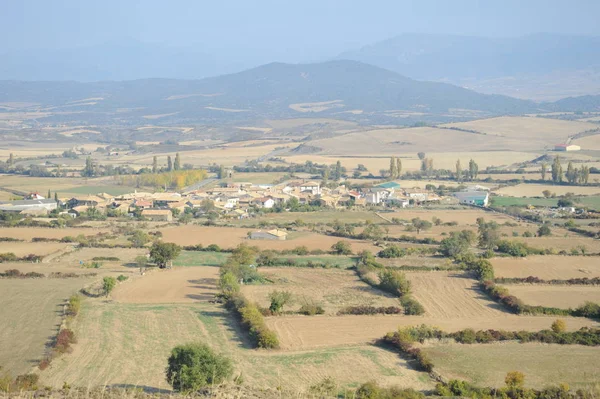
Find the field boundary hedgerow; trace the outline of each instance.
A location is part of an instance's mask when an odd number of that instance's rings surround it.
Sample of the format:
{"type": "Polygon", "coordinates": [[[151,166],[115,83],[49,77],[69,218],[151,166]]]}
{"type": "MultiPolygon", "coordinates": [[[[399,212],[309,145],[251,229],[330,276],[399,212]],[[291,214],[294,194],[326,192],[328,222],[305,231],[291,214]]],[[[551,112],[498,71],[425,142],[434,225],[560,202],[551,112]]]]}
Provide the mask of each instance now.
{"type": "Polygon", "coordinates": [[[566,279],[557,279],[545,280],[537,277],[531,276],[523,278],[510,278],[504,277],[500,278],[496,278],[492,281],[497,284],[514,284],[545,285],[600,285],[600,277],[587,278],[589,277],[566,279]]]}

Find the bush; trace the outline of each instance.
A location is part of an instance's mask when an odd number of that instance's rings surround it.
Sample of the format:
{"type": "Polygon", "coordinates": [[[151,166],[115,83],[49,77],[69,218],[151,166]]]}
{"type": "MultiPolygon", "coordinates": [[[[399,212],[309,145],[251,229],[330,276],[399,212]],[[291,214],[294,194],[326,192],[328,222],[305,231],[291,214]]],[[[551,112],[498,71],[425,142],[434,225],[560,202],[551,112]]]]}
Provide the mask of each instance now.
{"type": "Polygon", "coordinates": [[[338,242],[332,245],[331,250],[333,254],[340,255],[348,255],[352,254],[352,250],[350,245],[348,242],[342,241],[338,241],[338,242]]]}
{"type": "Polygon", "coordinates": [[[325,312],[324,308],[319,304],[316,303],[312,301],[305,301],[301,306],[298,313],[303,314],[308,316],[324,314],[325,312]]]}
{"type": "Polygon", "coordinates": [[[72,343],[76,343],[75,335],[73,331],[69,329],[61,329],[58,334],[54,345],[54,349],[59,353],[66,353],[72,351],[70,346],[72,343]]]}
{"type": "Polygon", "coordinates": [[[67,306],[67,314],[74,317],[75,316],[79,313],[81,305],[81,296],[74,294],[69,298],[67,306]]]}
{"type": "Polygon", "coordinates": [[[221,383],[231,376],[233,369],[231,361],[227,358],[214,352],[211,348],[204,344],[188,344],[175,347],[171,352],[168,362],[168,366],[166,372],[167,381],[171,384],[174,390],[187,393],[197,391],[201,388],[209,385],[221,383]]]}
{"type": "Polygon", "coordinates": [[[409,315],[421,315],[425,313],[424,307],[417,301],[409,296],[404,295],[400,300],[402,306],[404,310],[404,314],[409,315]]]}
{"type": "Polygon", "coordinates": [[[281,291],[275,290],[269,294],[269,298],[271,302],[270,305],[269,310],[274,313],[280,313],[284,306],[292,301],[292,296],[291,292],[287,291],[281,291]]]}
{"type": "Polygon", "coordinates": [[[403,273],[399,271],[390,269],[385,269],[379,273],[380,282],[378,286],[382,290],[392,294],[400,297],[404,295],[409,295],[411,286],[410,281],[408,281],[403,273]]]}
{"type": "Polygon", "coordinates": [[[551,328],[553,332],[558,333],[562,333],[566,331],[566,325],[565,321],[561,319],[556,319],[552,324],[551,328]]]}
{"type": "Polygon", "coordinates": [[[362,305],[363,306],[352,306],[346,307],[337,312],[340,315],[364,315],[387,314],[401,314],[403,310],[401,308],[392,306],[386,307],[378,307],[362,305]]]}
{"type": "Polygon", "coordinates": [[[234,311],[240,317],[242,325],[248,331],[251,338],[258,347],[270,349],[279,347],[279,343],[276,335],[271,331],[267,327],[260,309],[253,303],[249,302],[241,293],[237,293],[230,296],[227,301],[226,306],[234,311]]]}
{"type": "Polygon", "coordinates": [[[121,282],[126,281],[129,277],[124,275],[120,275],[117,277],[117,281],[121,282]]]}
{"type": "Polygon", "coordinates": [[[406,251],[402,248],[397,245],[391,245],[377,253],[377,256],[383,258],[398,258],[406,256],[406,251]]]}

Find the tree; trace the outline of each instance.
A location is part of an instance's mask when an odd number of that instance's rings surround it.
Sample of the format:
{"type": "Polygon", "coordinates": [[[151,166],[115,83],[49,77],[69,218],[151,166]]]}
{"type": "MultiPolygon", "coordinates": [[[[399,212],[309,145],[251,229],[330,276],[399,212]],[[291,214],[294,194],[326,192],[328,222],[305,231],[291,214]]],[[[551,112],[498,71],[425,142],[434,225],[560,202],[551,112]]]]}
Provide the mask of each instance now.
{"type": "Polygon", "coordinates": [[[292,301],[292,296],[291,292],[287,291],[280,291],[276,290],[267,295],[271,302],[270,305],[269,310],[274,313],[280,313],[284,306],[292,301]]]}
{"type": "Polygon", "coordinates": [[[400,178],[402,170],[402,162],[400,158],[397,158],[396,161],[396,170],[397,178],[400,178]]]}
{"type": "Polygon", "coordinates": [[[8,164],[9,168],[13,166],[14,166],[14,157],[13,153],[10,153],[9,155],[8,164]]]}
{"type": "Polygon", "coordinates": [[[352,254],[352,252],[351,247],[349,243],[344,241],[338,241],[338,242],[332,245],[331,249],[334,254],[341,255],[348,255],[352,254]]]}
{"type": "Polygon", "coordinates": [[[579,184],[588,184],[589,176],[590,172],[590,168],[586,166],[582,166],[578,174],[579,184]]]}
{"type": "Polygon", "coordinates": [[[417,231],[417,234],[419,234],[421,230],[426,230],[432,227],[432,223],[426,220],[423,220],[419,218],[413,218],[412,220],[412,224],[417,231]]]}
{"type": "Polygon", "coordinates": [[[58,193],[56,191],[54,194],[54,199],[57,203],[59,201],[58,197],[58,193]]]}
{"type": "Polygon", "coordinates": [[[234,263],[240,265],[249,265],[255,262],[256,254],[256,250],[244,243],[240,244],[233,250],[228,262],[234,263]]]}
{"type": "Polygon", "coordinates": [[[428,175],[432,175],[431,174],[433,171],[433,159],[431,158],[427,158],[426,161],[426,168],[428,175]]]}
{"type": "Polygon", "coordinates": [[[542,162],[541,165],[541,174],[542,180],[544,180],[546,179],[547,165],[545,162],[542,162]]]}
{"type": "Polygon", "coordinates": [[[389,172],[390,178],[394,179],[395,178],[397,177],[396,162],[395,157],[392,156],[390,159],[390,163],[389,172]]]}
{"type": "Polygon", "coordinates": [[[460,182],[462,178],[462,169],[460,160],[459,158],[456,162],[456,177],[455,175],[456,180],[460,182]]]}
{"type": "Polygon", "coordinates": [[[168,171],[172,171],[173,169],[173,165],[172,160],[170,155],[168,155],[167,158],[167,169],[168,171]]]}
{"type": "Polygon", "coordinates": [[[168,262],[174,259],[178,256],[181,251],[181,247],[179,245],[172,243],[155,242],[152,246],[150,252],[150,258],[161,268],[165,268],[168,262]]]}
{"type": "Polygon", "coordinates": [[[379,273],[379,280],[380,278],[379,288],[385,291],[393,294],[398,296],[402,296],[410,294],[411,285],[410,281],[406,279],[405,274],[397,270],[389,269],[385,269],[379,273]]]}
{"type": "Polygon", "coordinates": [[[240,286],[237,278],[232,272],[228,271],[221,276],[219,282],[219,287],[222,293],[227,297],[229,297],[235,293],[240,292],[240,286]]]}
{"type": "Polygon", "coordinates": [[[499,226],[495,221],[487,222],[482,218],[478,218],[477,221],[478,225],[479,241],[479,246],[485,249],[493,249],[496,245],[500,239],[499,226]]]}
{"type": "Polygon", "coordinates": [[[150,241],[150,237],[147,233],[142,230],[135,230],[131,236],[128,239],[132,244],[134,248],[140,248],[150,241]]]}
{"type": "Polygon", "coordinates": [[[217,174],[217,178],[221,179],[225,179],[226,177],[226,170],[224,166],[225,165],[220,165],[217,174]]]}
{"type": "Polygon", "coordinates": [[[573,184],[576,183],[578,176],[578,172],[576,168],[575,169],[571,161],[569,161],[567,169],[565,176],[569,184],[573,184]]]}
{"type": "Polygon", "coordinates": [[[472,158],[469,162],[469,179],[472,180],[476,179],[478,175],[478,165],[472,158]]]}
{"type": "Polygon", "coordinates": [[[116,279],[113,277],[108,277],[108,276],[103,278],[103,290],[106,296],[107,298],[116,285],[116,279]]]}
{"type": "Polygon", "coordinates": [[[341,163],[338,159],[334,168],[334,174],[333,178],[335,181],[339,181],[341,179],[342,175],[342,168],[341,163]]]}
{"type": "Polygon", "coordinates": [[[177,346],[171,351],[166,372],[167,381],[171,384],[174,390],[187,393],[196,391],[208,385],[216,384],[220,384],[232,375],[233,369],[231,361],[227,358],[214,352],[211,348],[204,344],[196,343],[177,346]]]}
{"type": "Polygon", "coordinates": [[[157,156],[154,156],[153,159],[152,169],[152,173],[155,174],[158,172],[158,165],[157,156]]]}
{"type": "Polygon", "coordinates": [[[179,170],[181,169],[181,165],[180,154],[178,153],[176,153],[175,160],[174,159],[173,169],[175,170],[179,170]]]}
{"type": "Polygon", "coordinates": [[[94,176],[95,173],[93,161],[89,155],[86,159],[86,161],[85,166],[81,173],[82,176],[86,177],[90,177],[94,176]]]}
{"type": "Polygon", "coordinates": [[[560,198],[557,203],[558,207],[572,207],[574,204],[573,200],[566,198],[560,198]]]}
{"type": "Polygon", "coordinates": [[[522,388],[524,385],[525,376],[522,372],[516,371],[510,371],[512,372],[508,372],[505,378],[505,382],[508,388],[514,389],[517,388],[522,388]]]}
{"type": "Polygon", "coordinates": [[[421,160],[425,159],[425,155],[427,155],[423,152],[418,152],[418,154],[417,154],[419,159],[421,160]]]}
{"type": "Polygon", "coordinates": [[[556,319],[552,324],[551,328],[553,332],[558,333],[562,333],[566,331],[566,325],[565,321],[561,319],[556,319]]]}
{"type": "Polygon", "coordinates": [[[542,193],[545,198],[549,198],[553,195],[552,194],[549,190],[546,190],[542,191],[542,193]]]}
{"type": "Polygon", "coordinates": [[[561,164],[558,155],[557,155],[552,165],[551,170],[552,179],[554,183],[559,183],[563,181],[563,172],[561,164]]]}
{"type": "Polygon", "coordinates": [[[547,223],[543,223],[539,228],[537,232],[538,237],[550,236],[552,235],[551,230],[548,224],[547,223]]]}

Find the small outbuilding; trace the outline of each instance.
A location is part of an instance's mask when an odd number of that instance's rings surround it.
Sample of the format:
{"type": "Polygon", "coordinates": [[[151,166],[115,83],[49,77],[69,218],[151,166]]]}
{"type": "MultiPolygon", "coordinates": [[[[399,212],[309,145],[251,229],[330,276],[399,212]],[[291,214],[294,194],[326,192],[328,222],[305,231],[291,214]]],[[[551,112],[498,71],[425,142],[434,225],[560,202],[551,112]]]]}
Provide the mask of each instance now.
{"type": "Polygon", "coordinates": [[[581,147],[577,145],[571,144],[556,144],[554,150],[557,151],[577,151],[581,150],[581,147]]]}
{"type": "Polygon", "coordinates": [[[146,209],[142,211],[141,215],[145,218],[154,221],[172,221],[172,214],[171,210],[155,209],[146,209]]]}

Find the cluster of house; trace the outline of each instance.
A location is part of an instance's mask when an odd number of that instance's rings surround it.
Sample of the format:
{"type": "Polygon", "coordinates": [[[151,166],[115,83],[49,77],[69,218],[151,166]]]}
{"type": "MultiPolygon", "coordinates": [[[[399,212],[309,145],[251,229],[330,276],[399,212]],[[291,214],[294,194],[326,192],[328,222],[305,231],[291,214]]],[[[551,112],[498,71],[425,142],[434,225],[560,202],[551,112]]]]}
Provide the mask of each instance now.
{"type": "MultiPolygon", "coordinates": [[[[286,203],[292,199],[296,199],[300,205],[307,204],[317,204],[324,207],[339,208],[351,205],[358,206],[378,205],[387,206],[407,207],[412,204],[436,203],[450,198],[441,197],[432,191],[418,188],[402,188],[397,182],[386,182],[373,187],[364,188],[359,191],[347,189],[343,184],[333,189],[322,186],[319,181],[290,181],[279,185],[266,185],[246,183],[231,183],[226,186],[203,188],[183,194],[179,193],[159,193],[137,192],[116,196],[104,193],[80,196],[59,200],[60,204],[70,216],[76,217],[92,208],[103,210],[109,209],[125,214],[139,212],[147,219],[157,221],[172,221],[174,210],[184,212],[187,208],[204,211],[207,199],[212,203],[212,208],[223,216],[241,219],[249,216],[249,210],[256,208],[268,209],[286,203]]],[[[57,208],[57,202],[34,193],[25,200],[0,203],[0,210],[11,211],[41,215],[57,208]]],[[[463,192],[454,193],[454,197],[461,203],[480,206],[488,206],[489,193],[485,187],[474,186],[463,192]]]]}

